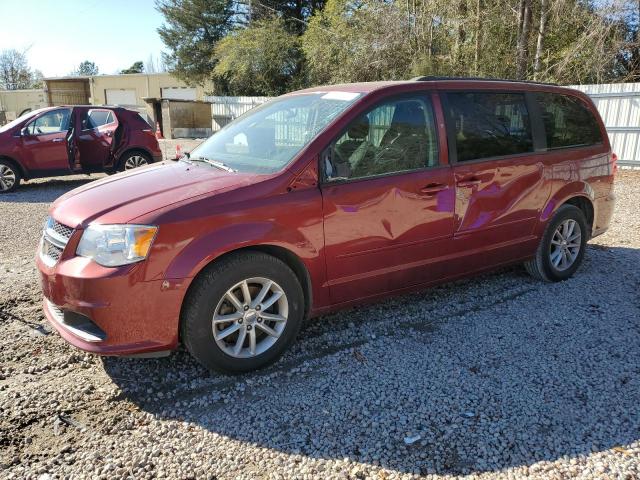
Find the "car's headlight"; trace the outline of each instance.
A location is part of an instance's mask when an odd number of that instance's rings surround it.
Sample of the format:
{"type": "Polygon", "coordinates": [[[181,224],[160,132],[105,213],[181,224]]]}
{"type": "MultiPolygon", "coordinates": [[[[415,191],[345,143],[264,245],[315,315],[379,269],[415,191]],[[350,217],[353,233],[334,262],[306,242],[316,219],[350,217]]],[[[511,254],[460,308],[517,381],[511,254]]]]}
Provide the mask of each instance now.
{"type": "Polygon", "coordinates": [[[158,227],[142,225],[90,225],[83,233],[76,251],[77,255],[93,259],[98,264],[109,267],[121,266],[144,260],[147,256],[158,229],[158,227]]]}

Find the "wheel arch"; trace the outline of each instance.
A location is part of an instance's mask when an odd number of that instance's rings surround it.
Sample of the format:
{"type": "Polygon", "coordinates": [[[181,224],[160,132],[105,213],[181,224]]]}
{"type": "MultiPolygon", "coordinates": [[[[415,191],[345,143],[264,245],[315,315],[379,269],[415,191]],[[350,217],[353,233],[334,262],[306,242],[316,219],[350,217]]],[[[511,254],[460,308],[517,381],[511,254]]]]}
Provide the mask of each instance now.
{"type": "Polygon", "coordinates": [[[541,211],[539,218],[538,225],[535,232],[536,236],[541,236],[548,222],[562,205],[569,204],[574,205],[582,211],[587,219],[589,227],[593,229],[595,214],[595,193],[592,187],[586,182],[572,182],[565,185],[549,198],[545,206],[541,211]]]}
{"type": "Polygon", "coordinates": [[[12,164],[18,171],[22,179],[28,180],[29,178],[28,172],[25,169],[20,163],[11,157],[10,157],[6,155],[0,155],[0,160],[5,161],[12,164]]]}
{"type": "Polygon", "coordinates": [[[310,274],[306,266],[300,257],[292,251],[282,246],[271,244],[256,244],[241,247],[230,250],[212,259],[198,270],[191,280],[183,298],[183,304],[180,311],[184,308],[185,301],[189,296],[190,292],[196,283],[196,280],[206,272],[209,268],[228,257],[246,252],[261,252],[279,259],[289,267],[294,273],[298,279],[302,288],[305,302],[305,317],[308,316],[312,306],[313,298],[313,292],[311,278],[310,274]]]}

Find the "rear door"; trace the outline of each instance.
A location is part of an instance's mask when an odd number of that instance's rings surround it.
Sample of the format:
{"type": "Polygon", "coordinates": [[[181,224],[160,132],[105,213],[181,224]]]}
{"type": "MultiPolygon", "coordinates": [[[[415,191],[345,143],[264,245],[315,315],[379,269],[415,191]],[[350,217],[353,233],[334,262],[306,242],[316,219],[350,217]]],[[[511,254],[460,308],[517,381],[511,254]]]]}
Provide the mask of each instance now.
{"type": "Polygon", "coordinates": [[[456,199],[455,203],[454,242],[462,255],[455,262],[464,262],[464,268],[470,271],[509,261],[527,255],[535,240],[533,232],[541,208],[550,192],[544,181],[542,156],[537,153],[542,148],[534,143],[536,122],[532,122],[532,101],[524,92],[466,91],[453,91],[443,94],[443,102],[447,124],[449,146],[455,181],[456,199]]]}
{"type": "Polygon", "coordinates": [[[69,167],[67,136],[70,124],[71,108],[60,108],[45,112],[26,124],[23,130],[24,134],[21,138],[23,157],[26,166],[29,170],[42,173],[49,172],[54,173],[68,171],[69,167]]]}
{"type": "Polygon", "coordinates": [[[88,171],[101,171],[105,165],[111,165],[114,146],[114,139],[119,123],[114,111],[110,109],[81,107],[76,109],[76,116],[77,133],[75,137],[76,147],[78,151],[80,160],[83,170],[88,171]]]}
{"type": "Polygon", "coordinates": [[[438,146],[437,124],[431,96],[423,92],[385,100],[354,120],[325,152],[321,161],[324,179],[321,188],[323,200],[326,264],[332,302],[337,304],[430,282],[446,275],[444,259],[450,246],[453,229],[454,190],[452,172],[438,146]]]}

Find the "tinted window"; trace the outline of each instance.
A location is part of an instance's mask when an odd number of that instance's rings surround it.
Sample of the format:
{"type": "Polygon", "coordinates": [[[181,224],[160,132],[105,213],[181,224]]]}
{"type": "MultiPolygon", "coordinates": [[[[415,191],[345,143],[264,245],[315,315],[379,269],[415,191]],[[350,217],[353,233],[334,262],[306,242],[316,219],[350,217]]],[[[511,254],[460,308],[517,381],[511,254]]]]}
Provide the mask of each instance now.
{"type": "Polygon", "coordinates": [[[518,93],[447,93],[449,127],[454,133],[458,161],[463,161],[523,153],[533,151],[533,144],[529,117],[524,94],[518,93]]]}
{"type": "Polygon", "coordinates": [[[576,97],[558,94],[543,93],[536,96],[541,108],[548,149],[578,146],[592,145],[602,142],[601,132],[597,121],[581,100],[576,97]]]}
{"type": "Polygon", "coordinates": [[[358,178],[418,169],[436,165],[438,161],[435,125],[431,104],[426,97],[407,97],[382,103],[351,123],[345,132],[335,143],[331,154],[324,159],[325,176],[328,180],[358,178]]]}
{"type": "Polygon", "coordinates": [[[99,127],[113,122],[113,113],[109,110],[90,110],[88,113],[85,128],[90,129],[99,127]]]}
{"type": "Polygon", "coordinates": [[[27,126],[29,134],[34,135],[38,135],[56,133],[67,131],[69,126],[70,112],[68,109],[60,109],[58,110],[54,110],[46,113],[37,118],[27,126]]]}

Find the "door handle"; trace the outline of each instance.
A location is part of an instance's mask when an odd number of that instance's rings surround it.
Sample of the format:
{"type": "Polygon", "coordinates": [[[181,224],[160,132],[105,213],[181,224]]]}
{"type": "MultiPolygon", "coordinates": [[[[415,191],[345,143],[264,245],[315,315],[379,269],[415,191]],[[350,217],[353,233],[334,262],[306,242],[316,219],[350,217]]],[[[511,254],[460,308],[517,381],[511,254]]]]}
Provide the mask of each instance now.
{"type": "Polygon", "coordinates": [[[427,195],[434,195],[448,188],[447,184],[432,183],[425,186],[420,189],[420,192],[427,195]]]}
{"type": "Polygon", "coordinates": [[[476,178],[472,178],[470,179],[457,182],[457,186],[460,187],[472,187],[480,185],[481,181],[481,180],[476,178]]]}
{"type": "Polygon", "coordinates": [[[51,141],[54,143],[58,143],[64,141],[64,139],[60,138],[55,138],[51,141]]]}

